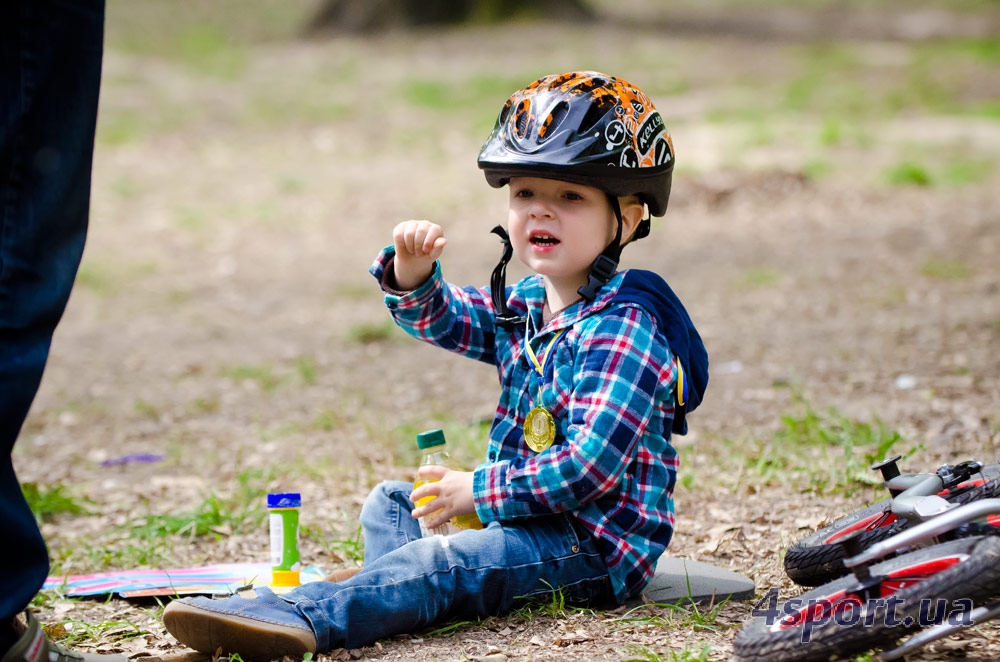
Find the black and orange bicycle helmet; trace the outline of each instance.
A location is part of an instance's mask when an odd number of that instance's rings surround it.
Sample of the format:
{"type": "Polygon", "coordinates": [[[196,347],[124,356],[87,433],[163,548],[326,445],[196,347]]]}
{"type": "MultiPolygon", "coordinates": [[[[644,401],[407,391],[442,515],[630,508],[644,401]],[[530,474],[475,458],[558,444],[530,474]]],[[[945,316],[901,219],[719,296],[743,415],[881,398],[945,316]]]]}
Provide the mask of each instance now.
{"type": "MultiPolygon", "coordinates": [[[[545,76],[513,94],[502,108],[492,132],[480,151],[478,163],[490,185],[500,189],[513,177],[528,176],[557,179],[591,186],[606,192],[618,219],[618,234],[594,263],[589,285],[579,291],[586,299],[593,299],[598,289],[614,275],[620,255],[621,217],[617,197],[635,195],[648,207],[650,215],[661,216],[665,213],[670,193],[674,156],[672,141],[660,114],[642,91],[627,81],[595,71],[583,71],[545,76]]],[[[650,224],[647,217],[638,226],[632,238],[639,239],[649,234],[650,224]]],[[[503,285],[504,260],[494,271],[494,289],[503,285]]],[[[499,307],[498,320],[508,312],[504,301],[499,307]]],[[[506,241],[503,228],[495,231],[506,241]]]]}
{"type": "Polygon", "coordinates": [[[637,195],[648,206],[651,216],[661,216],[665,213],[670,192],[674,156],[671,138],[660,115],[648,97],[634,85],[621,79],[591,70],[546,76],[513,94],[504,105],[491,134],[480,151],[478,163],[490,185],[499,189],[515,176],[549,177],[589,185],[617,196],[637,195]]]}

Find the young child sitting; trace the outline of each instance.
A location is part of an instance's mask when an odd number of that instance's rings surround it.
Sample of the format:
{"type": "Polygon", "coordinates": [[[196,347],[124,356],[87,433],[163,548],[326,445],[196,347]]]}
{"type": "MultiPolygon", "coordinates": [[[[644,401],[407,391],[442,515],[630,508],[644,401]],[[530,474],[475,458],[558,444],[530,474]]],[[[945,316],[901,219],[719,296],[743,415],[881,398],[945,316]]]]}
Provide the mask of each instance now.
{"type": "Polygon", "coordinates": [[[682,305],[663,280],[648,271],[616,270],[622,245],[649,234],[649,217],[666,211],[674,158],[671,140],[661,117],[645,94],[629,82],[592,71],[543,77],[509,98],[478,158],[489,184],[510,190],[507,230],[497,227],[505,248],[489,288],[458,287],[443,280],[439,259],[447,243],[441,226],[423,220],[400,223],[372,267],[395,322],[416,338],[497,366],[502,391],[490,433],[486,461],[470,472],[424,466],[422,476],[439,479],[413,490],[413,484],[389,480],[375,487],[361,510],[366,552],[363,570],[344,582],[312,582],[280,596],[265,588],[223,599],[192,598],[172,602],[163,613],[165,626],[178,640],[204,653],[237,653],[246,659],[268,659],[363,646],[393,634],[417,631],[438,620],[503,613],[521,599],[561,590],[566,601],[609,607],[641,593],[670,540],[674,523],[672,494],[679,460],[670,435],[686,433],[686,413],[698,405],[708,381],[706,350],[682,305]],[[417,517],[433,529],[457,515],[476,513],[485,528],[422,538],[417,517]],[[506,287],[505,269],[513,253],[536,274],[506,287]],[[430,495],[436,499],[420,508],[413,503],[430,495]]]}

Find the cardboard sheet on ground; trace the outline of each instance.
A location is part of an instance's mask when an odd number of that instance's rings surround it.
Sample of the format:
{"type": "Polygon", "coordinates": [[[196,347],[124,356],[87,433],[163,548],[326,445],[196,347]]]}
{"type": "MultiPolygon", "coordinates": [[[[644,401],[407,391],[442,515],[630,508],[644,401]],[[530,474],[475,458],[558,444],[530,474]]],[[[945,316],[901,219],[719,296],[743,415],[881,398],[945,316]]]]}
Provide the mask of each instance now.
{"type": "Polygon", "coordinates": [[[659,603],[675,603],[691,600],[698,604],[713,602],[718,603],[726,599],[740,601],[752,598],[755,593],[755,583],[749,578],[729,570],[694,560],[664,556],[659,559],[654,576],[643,591],[642,595],[646,600],[659,603]]]}
{"type": "MultiPolygon", "coordinates": [[[[178,569],[113,571],[86,575],[52,576],[47,579],[44,589],[61,590],[67,597],[78,597],[115,594],[125,598],[200,594],[204,595],[230,593],[247,584],[271,585],[270,565],[258,563],[242,563],[178,569]]],[[[688,559],[666,557],[659,560],[655,575],[641,594],[648,602],[673,603],[690,600],[700,604],[727,599],[742,600],[752,598],[755,592],[755,583],[750,579],[737,573],[705,563],[688,559]]],[[[312,566],[302,569],[301,578],[302,583],[322,580],[326,574],[319,568],[312,566]]],[[[291,589],[271,586],[277,593],[291,589]]]]}
{"type": "MultiPolygon", "coordinates": [[[[230,593],[247,584],[271,585],[271,565],[264,563],[239,563],[190,568],[168,569],[140,569],[105,572],[85,575],[51,576],[45,582],[44,589],[61,590],[67,597],[78,597],[115,594],[125,598],[200,594],[205,595],[230,593]]],[[[321,569],[311,566],[303,569],[300,574],[301,583],[322,580],[325,575],[321,569]]],[[[290,588],[271,586],[275,592],[285,592],[290,588]]]]}

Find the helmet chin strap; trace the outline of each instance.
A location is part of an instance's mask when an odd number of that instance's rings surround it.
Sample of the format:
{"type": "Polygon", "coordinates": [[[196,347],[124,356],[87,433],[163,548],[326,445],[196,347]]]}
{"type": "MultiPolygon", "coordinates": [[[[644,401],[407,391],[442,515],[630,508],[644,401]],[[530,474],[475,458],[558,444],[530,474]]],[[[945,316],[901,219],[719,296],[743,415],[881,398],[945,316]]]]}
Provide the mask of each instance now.
{"type": "Polygon", "coordinates": [[[616,273],[622,247],[621,243],[623,224],[621,207],[617,196],[608,193],[609,201],[617,221],[616,235],[612,241],[593,262],[588,277],[588,284],[578,289],[578,294],[587,301],[593,301],[596,297],[598,292],[616,273]]]}
{"type": "Polygon", "coordinates": [[[495,311],[495,321],[500,326],[510,329],[524,324],[524,317],[516,315],[508,308],[506,300],[506,268],[512,256],[513,252],[508,233],[501,225],[497,225],[490,231],[499,236],[503,245],[503,253],[501,259],[494,269],[491,276],[491,296],[495,311]]]}
{"type": "MultiPolygon", "coordinates": [[[[615,237],[595,259],[588,275],[588,284],[578,289],[578,294],[587,301],[592,301],[596,298],[598,291],[615,276],[620,258],[623,223],[621,208],[617,196],[608,194],[609,203],[615,215],[617,223],[615,237]]],[[[502,257],[491,274],[491,296],[495,311],[495,320],[498,325],[509,329],[524,324],[524,317],[514,314],[509,308],[506,301],[506,269],[513,253],[508,233],[501,225],[497,225],[490,232],[500,237],[503,247],[502,257]]]]}

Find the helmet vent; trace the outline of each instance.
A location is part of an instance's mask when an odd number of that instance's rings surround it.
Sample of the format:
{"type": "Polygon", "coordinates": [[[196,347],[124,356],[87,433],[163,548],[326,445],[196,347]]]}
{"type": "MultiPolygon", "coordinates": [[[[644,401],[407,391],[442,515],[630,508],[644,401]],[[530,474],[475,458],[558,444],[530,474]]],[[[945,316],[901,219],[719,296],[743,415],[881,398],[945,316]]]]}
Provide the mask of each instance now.
{"type": "Polygon", "coordinates": [[[593,130],[595,126],[599,124],[608,112],[608,108],[604,105],[599,103],[591,103],[580,123],[579,134],[586,134],[593,130]]]}
{"type": "Polygon", "coordinates": [[[504,124],[506,121],[510,111],[512,105],[510,100],[508,100],[503,107],[500,112],[498,119],[498,124],[504,124]]]}
{"type": "Polygon", "coordinates": [[[515,133],[518,138],[524,138],[527,133],[529,121],[530,121],[529,104],[527,100],[523,100],[515,111],[514,122],[515,133]]]}
{"type": "Polygon", "coordinates": [[[553,135],[554,135],[569,113],[569,107],[568,103],[564,101],[560,101],[553,109],[546,119],[546,120],[539,132],[539,136],[542,141],[549,139],[553,135]]]}

